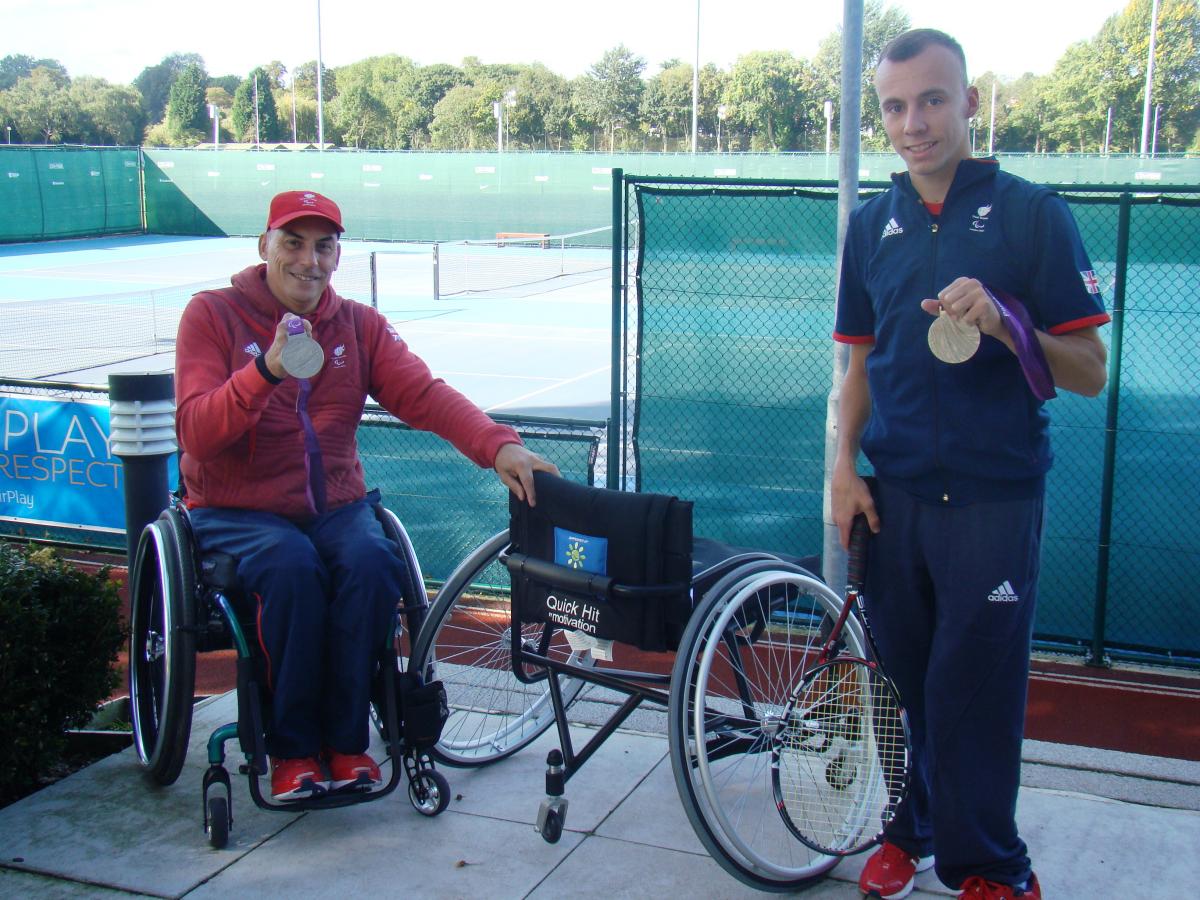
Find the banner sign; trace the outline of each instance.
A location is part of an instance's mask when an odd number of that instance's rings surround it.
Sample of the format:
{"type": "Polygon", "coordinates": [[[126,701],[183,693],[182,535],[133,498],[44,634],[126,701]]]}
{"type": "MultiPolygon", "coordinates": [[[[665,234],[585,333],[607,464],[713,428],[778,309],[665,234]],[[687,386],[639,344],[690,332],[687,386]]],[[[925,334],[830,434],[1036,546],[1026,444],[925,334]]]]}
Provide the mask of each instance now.
{"type": "MultiPolygon", "coordinates": [[[[0,394],[0,520],[40,525],[121,533],[125,531],[123,470],[121,460],[110,453],[110,420],[107,399],[70,400],[24,395],[0,394]]],[[[173,486],[178,483],[178,464],[175,454],[168,461],[168,483],[173,486]]]]}

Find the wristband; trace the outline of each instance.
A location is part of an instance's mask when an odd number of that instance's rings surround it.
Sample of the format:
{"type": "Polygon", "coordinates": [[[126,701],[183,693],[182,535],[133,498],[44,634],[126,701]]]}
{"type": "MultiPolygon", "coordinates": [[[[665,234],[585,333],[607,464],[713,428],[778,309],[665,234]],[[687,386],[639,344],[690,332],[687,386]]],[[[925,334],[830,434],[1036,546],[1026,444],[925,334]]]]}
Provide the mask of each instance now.
{"type": "Polygon", "coordinates": [[[283,379],[275,376],[270,370],[265,361],[265,354],[259,354],[255,359],[256,368],[266,381],[273,385],[277,385],[282,383],[283,379]]]}

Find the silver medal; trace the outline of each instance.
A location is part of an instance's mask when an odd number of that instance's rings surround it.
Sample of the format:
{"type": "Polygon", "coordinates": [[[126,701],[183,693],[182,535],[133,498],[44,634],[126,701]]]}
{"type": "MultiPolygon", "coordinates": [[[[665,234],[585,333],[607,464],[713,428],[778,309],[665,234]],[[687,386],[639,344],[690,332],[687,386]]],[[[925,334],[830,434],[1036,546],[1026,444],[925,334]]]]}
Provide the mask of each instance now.
{"type": "Polygon", "coordinates": [[[304,331],[302,319],[294,319],[289,322],[289,331],[288,340],[281,352],[281,362],[288,374],[296,378],[309,378],[317,374],[323,366],[324,354],[321,346],[304,331]]]}
{"type": "Polygon", "coordinates": [[[967,361],[977,352],[981,338],[980,333],[977,327],[952,318],[943,309],[932,323],[928,331],[927,340],[930,349],[934,356],[943,362],[955,364],[967,361]]]}

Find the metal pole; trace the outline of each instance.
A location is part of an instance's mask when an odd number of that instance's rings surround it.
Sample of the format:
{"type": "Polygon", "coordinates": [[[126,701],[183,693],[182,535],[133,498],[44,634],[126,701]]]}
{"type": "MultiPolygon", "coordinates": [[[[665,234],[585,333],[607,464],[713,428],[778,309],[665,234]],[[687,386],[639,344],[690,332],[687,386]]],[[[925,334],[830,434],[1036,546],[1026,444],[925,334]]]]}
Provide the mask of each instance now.
{"type": "Polygon", "coordinates": [[[988,153],[989,157],[993,155],[994,141],[995,115],[995,109],[997,89],[997,83],[994,77],[991,92],[991,102],[990,119],[988,153]]]}
{"type": "MultiPolygon", "coordinates": [[[[835,284],[830,287],[836,293],[840,277],[843,250],[850,214],[858,203],[861,126],[863,14],[863,0],[843,0],[843,21],[840,120],[839,129],[839,193],[837,231],[837,264],[835,268],[835,284]]],[[[849,361],[849,350],[846,344],[834,343],[832,383],[827,405],[823,513],[824,524],[823,573],[825,580],[832,585],[845,584],[846,554],[840,543],[837,527],[832,521],[831,500],[831,482],[837,447],[837,415],[842,383],[849,361]]]]}
{"type": "Polygon", "coordinates": [[[293,145],[298,143],[297,125],[296,102],[295,75],[293,71],[292,76],[292,125],[292,129],[293,145]]]}
{"type": "Polygon", "coordinates": [[[1153,0],[1151,16],[1146,80],[1144,92],[1143,119],[1141,137],[1140,153],[1141,157],[1146,157],[1149,133],[1151,102],[1156,40],[1156,28],[1159,0],[1153,0]]]}
{"type": "Polygon", "coordinates": [[[1106,128],[1103,153],[1107,156],[1109,152],[1112,118],[1112,107],[1109,105],[1107,115],[1106,128]]]}
{"type": "Polygon", "coordinates": [[[1153,159],[1156,155],[1157,136],[1159,123],[1159,117],[1161,108],[1161,104],[1156,104],[1153,125],[1151,145],[1151,156],[1153,159]]]}
{"type": "Polygon", "coordinates": [[[1120,197],[1113,297],[1109,379],[1106,418],[1097,560],[1097,572],[1092,645],[1085,664],[1097,667],[1108,667],[1109,663],[1104,651],[1111,548],[1112,516],[1118,430],[1124,311],[1129,248],[1132,195],[1124,192],[1120,197]]]}
{"type": "Polygon", "coordinates": [[[260,124],[259,101],[258,76],[257,69],[254,74],[254,93],[255,115],[255,145],[256,149],[260,143],[260,124]]]}
{"type": "Polygon", "coordinates": [[[610,412],[607,440],[606,488],[617,490],[620,486],[620,472],[623,465],[623,444],[625,429],[621,400],[622,372],[622,308],[624,273],[623,268],[623,247],[625,240],[623,217],[624,193],[625,189],[622,168],[613,168],[611,187],[612,242],[611,255],[611,335],[610,412]]]}
{"type": "Polygon", "coordinates": [[[696,36],[695,57],[693,71],[691,153],[696,155],[698,139],[698,101],[700,54],[700,22],[701,0],[697,0],[696,15],[696,36]]]}
{"type": "Polygon", "coordinates": [[[323,151],[325,141],[323,123],[323,71],[321,25],[321,7],[320,0],[317,0],[316,6],[317,16],[317,39],[318,47],[316,81],[317,103],[317,113],[318,149],[323,151]]]}

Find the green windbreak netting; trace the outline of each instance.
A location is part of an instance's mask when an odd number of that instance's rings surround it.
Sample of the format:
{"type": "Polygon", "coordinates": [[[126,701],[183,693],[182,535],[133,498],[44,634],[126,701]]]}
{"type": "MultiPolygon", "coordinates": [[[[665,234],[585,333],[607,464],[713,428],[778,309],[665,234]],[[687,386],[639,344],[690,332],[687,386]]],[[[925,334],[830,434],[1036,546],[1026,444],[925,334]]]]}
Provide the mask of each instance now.
{"type": "Polygon", "coordinates": [[[640,225],[640,250],[637,260],[637,346],[640,362],[636,380],[635,456],[637,489],[672,494],[695,501],[696,533],[737,544],[805,555],[821,552],[825,409],[831,369],[837,193],[794,190],[638,188],[635,204],[640,225]]]}
{"type": "Polygon", "coordinates": [[[5,213],[0,222],[0,241],[19,241],[125,233],[141,230],[141,192],[138,150],[118,148],[30,148],[6,146],[0,153],[0,207],[5,213]]]}
{"type": "MultiPolygon", "coordinates": [[[[826,407],[832,372],[836,196],[791,189],[697,189],[696,184],[640,185],[630,178],[628,236],[637,258],[627,389],[633,400],[634,465],[639,489],[670,493],[696,501],[697,532],[738,544],[805,554],[821,550],[826,407]]],[[[1192,511],[1200,489],[1200,274],[1200,200],[1142,194],[1131,201],[1128,258],[1119,273],[1119,196],[1093,193],[1068,196],[1114,323],[1099,330],[1110,351],[1110,384],[1098,399],[1062,391],[1049,405],[1055,461],[1049,480],[1036,634],[1044,641],[1088,645],[1099,620],[1108,646],[1195,658],[1200,603],[1191,587],[1200,577],[1200,528],[1192,511]],[[1104,496],[1106,464],[1112,466],[1112,494],[1104,496]],[[1111,532],[1101,534],[1106,509],[1111,511],[1111,532]]]]}

